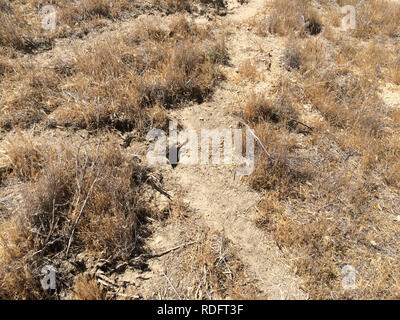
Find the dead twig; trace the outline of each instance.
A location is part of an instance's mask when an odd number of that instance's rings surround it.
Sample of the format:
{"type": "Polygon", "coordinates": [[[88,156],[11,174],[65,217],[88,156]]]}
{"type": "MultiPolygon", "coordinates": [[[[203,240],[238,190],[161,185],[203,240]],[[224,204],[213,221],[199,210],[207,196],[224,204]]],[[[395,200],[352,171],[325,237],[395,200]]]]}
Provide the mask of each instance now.
{"type": "Polygon", "coordinates": [[[147,259],[158,258],[172,252],[180,249],[194,244],[198,242],[196,241],[192,241],[166,250],[162,252],[157,253],[143,254],[140,255],[132,259],[127,262],[122,263],[115,267],[116,268],[112,271],[117,271],[126,266],[130,264],[135,264],[138,262],[142,263],[147,259]]]}
{"type": "Polygon", "coordinates": [[[305,127],[310,131],[313,131],[314,128],[309,126],[306,124],[298,120],[291,118],[288,119],[289,122],[293,122],[301,125],[305,127]]]}
{"type": "Polygon", "coordinates": [[[71,234],[69,238],[68,245],[66,251],[66,256],[68,256],[69,251],[72,241],[76,227],[79,221],[85,207],[90,196],[94,186],[98,179],[98,177],[96,177],[92,183],[90,187],[87,195],[82,205],[79,213],[76,219],[72,229],[71,234]]]}
{"type": "Polygon", "coordinates": [[[172,283],[165,272],[163,270],[162,272],[163,274],[167,280],[169,284],[175,293],[179,300],[182,300],[181,296],[180,296],[172,283]]]}
{"type": "Polygon", "coordinates": [[[160,257],[169,253],[193,244],[197,243],[197,241],[193,241],[191,242],[177,246],[159,253],[150,254],[144,255],[148,258],[153,258],[160,257]]]}
{"type": "Polygon", "coordinates": [[[130,264],[137,264],[137,262],[142,263],[146,260],[148,259],[157,258],[161,257],[167,254],[180,249],[191,245],[197,243],[197,241],[193,241],[191,242],[185,243],[167,250],[157,253],[145,253],[138,256],[126,262],[120,264],[113,270],[116,271],[130,264]]]}
{"type": "Polygon", "coordinates": [[[273,157],[270,153],[269,153],[261,141],[250,127],[241,119],[238,121],[245,126],[253,137],[254,137],[261,147],[265,153],[268,157],[270,161],[275,159],[273,157]]]}
{"type": "Polygon", "coordinates": [[[159,182],[157,180],[153,175],[149,175],[146,181],[148,183],[156,190],[166,197],[170,200],[171,200],[171,196],[161,187],[159,182]]]}

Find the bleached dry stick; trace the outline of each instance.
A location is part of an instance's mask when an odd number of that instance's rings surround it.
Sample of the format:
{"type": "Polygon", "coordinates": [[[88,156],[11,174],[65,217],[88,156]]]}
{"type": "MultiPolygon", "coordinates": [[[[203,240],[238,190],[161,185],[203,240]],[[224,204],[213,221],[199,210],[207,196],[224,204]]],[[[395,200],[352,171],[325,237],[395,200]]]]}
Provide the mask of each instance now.
{"type": "Polygon", "coordinates": [[[273,158],[271,154],[269,154],[269,153],[261,141],[256,135],[252,129],[241,119],[238,121],[245,126],[249,131],[251,134],[256,140],[262,148],[265,153],[269,158],[273,160],[273,158]]]}
{"type": "Polygon", "coordinates": [[[178,293],[174,286],[164,271],[162,272],[163,274],[166,278],[169,284],[175,293],[179,300],[183,300],[182,299],[178,293]]]}
{"type": "Polygon", "coordinates": [[[98,177],[96,177],[92,183],[89,190],[87,195],[83,203],[79,213],[76,219],[69,239],[67,248],[66,252],[66,256],[68,256],[68,254],[75,230],[78,223],[85,207],[90,196],[93,188],[98,179],[98,177]]]}

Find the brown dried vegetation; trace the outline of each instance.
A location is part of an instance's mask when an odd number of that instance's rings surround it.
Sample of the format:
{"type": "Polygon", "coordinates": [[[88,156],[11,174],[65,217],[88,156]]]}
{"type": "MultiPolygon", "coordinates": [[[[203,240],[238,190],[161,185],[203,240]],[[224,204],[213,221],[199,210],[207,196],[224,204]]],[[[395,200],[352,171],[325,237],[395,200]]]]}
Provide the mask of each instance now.
{"type": "MultiPolygon", "coordinates": [[[[260,147],[258,165],[249,180],[253,187],[266,193],[260,207],[257,221],[261,227],[273,234],[279,246],[289,249],[289,255],[297,272],[304,280],[311,298],[318,299],[379,299],[400,297],[400,262],[399,188],[400,138],[398,110],[387,105],[383,99],[380,85],[382,78],[396,83],[395,50],[391,39],[394,35],[393,17],[397,14],[398,5],[390,2],[374,1],[364,2],[359,10],[358,29],[348,35],[332,29],[317,36],[298,37],[300,28],[294,13],[304,9],[303,2],[281,1],[276,0],[273,4],[276,12],[293,12],[275,20],[275,16],[270,17],[271,31],[283,35],[289,35],[287,47],[282,58],[288,74],[276,85],[268,100],[262,95],[251,94],[243,111],[244,118],[252,126],[268,152],[268,156],[260,147]],[[341,283],[344,276],[341,269],[346,265],[352,265],[356,271],[356,287],[352,290],[345,290],[341,283]],[[382,50],[372,42],[365,44],[358,38],[373,38],[376,44],[376,36],[388,36],[379,40],[382,50]]],[[[327,20],[333,15],[331,11],[319,14],[327,20]]],[[[332,2],[323,9],[337,8],[332,2]]]]}

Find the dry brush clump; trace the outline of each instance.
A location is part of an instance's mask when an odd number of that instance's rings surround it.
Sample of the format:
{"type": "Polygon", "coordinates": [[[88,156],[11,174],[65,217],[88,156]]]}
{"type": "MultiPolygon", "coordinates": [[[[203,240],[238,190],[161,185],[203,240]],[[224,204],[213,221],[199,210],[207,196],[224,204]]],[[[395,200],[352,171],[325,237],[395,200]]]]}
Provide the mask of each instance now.
{"type": "MultiPolygon", "coordinates": [[[[388,105],[381,90],[386,81],[396,83],[396,58],[391,17],[396,14],[395,7],[380,5],[374,2],[363,2],[363,6],[373,6],[379,11],[370,11],[371,18],[359,17],[370,23],[360,26],[361,30],[370,30],[364,35],[357,32],[341,33],[333,27],[314,37],[302,37],[301,33],[279,32],[288,36],[287,45],[281,57],[286,69],[282,80],[276,84],[268,99],[263,95],[250,95],[243,110],[243,118],[253,127],[263,146],[257,149],[259,156],[255,170],[249,178],[249,183],[255,188],[264,192],[265,196],[259,207],[258,224],[273,235],[279,246],[289,249],[289,256],[298,275],[304,280],[311,299],[387,299],[400,297],[399,249],[399,176],[397,172],[400,161],[399,143],[400,139],[398,108],[388,105]],[[356,287],[350,291],[342,287],[343,269],[348,264],[356,269],[356,287]],[[388,8],[395,10],[384,19],[388,8]],[[292,128],[289,118],[298,127],[292,128]],[[376,39],[380,34],[388,37],[376,39]]],[[[284,21],[276,25],[277,30],[298,30],[294,25],[284,21]]],[[[299,4],[285,4],[281,9],[286,11],[299,4]]]]}
{"type": "Polygon", "coordinates": [[[111,0],[80,0],[76,1],[60,0],[55,3],[53,1],[27,0],[8,1],[2,0],[0,4],[0,55],[14,56],[17,52],[24,53],[35,53],[52,48],[55,39],[71,37],[82,37],[95,30],[99,30],[114,21],[136,16],[142,13],[157,12],[167,10],[167,14],[179,12],[190,12],[200,3],[213,6],[218,9],[226,7],[222,0],[197,0],[193,1],[181,0],[173,0],[163,1],[155,0],[149,1],[111,0]],[[42,26],[42,22],[48,23],[49,11],[44,10],[47,5],[51,5],[55,10],[55,30],[47,30],[42,26]]]}
{"type": "MultiPolygon", "coordinates": [[[[79,270],[67,271],[64,264],[80,253],[84,253],[95,259],[106,258],[111,261],[126,260],[141,249],[140,237],[144,234],[146,217],[153,214],[143,195],[146,189],[145,185],[150,171],[123,154],[119,145],[111,136],[92,141],[64,141],[44,135],[38,137],[25,133],[7,138],[3,143],[3,163],[6,173],[2,180],[0,256],[0,296],[4,299],[24,299],[51,298],[65,288],[64,284],[58,283],[58,291],[48,293],[41,288],[41,268],[46,265],[54,265],[66,283],[70,283],[79,270]]],[[[101,297],[101,293],[93,288],[91,296],[101,297]]]]}
{"type": "Polygon", "coordinates": [[[310,35],[318,35],[322,30],[322,22],[318,12],[311,6],[309,1],[302,0],[300,1],[274,0],[272,4],[268,4],[267,6],[272,6],[272,13],[268,19],[268,31],[271,33],[283,36],[296,32],[301,36],[310,35]]]}
{"type": "Polygon", "coordinates": [[[192,249],[191,255],[194,261],[190,264],[185,264],[184,270],[189,273],[195,274],[195,286],[196,290],[191,298],[200,299],[249,299],[257,296],[258,293],[255,285],[249,278],[243,263],[238,257],[234,247],[230,241],[219,234],[214,234],[203,240],[205,241],[192,249]]]}
{"type": "Polygon", "coordinates": [[[302,99],[311,104],[328,120],[330,124],[342,128],[351,128],[367,133],[367,136],[380,136],[390,122],[387,116],[388,110],[381,98],[378,83],[372,81],[367,75],[359,73],[348,64],[337,65],[331,61],[336,61],[336,52],[332,48],[330,44],[321,39],[305,39],[307,40],[290,42],[285,52],[285,62],[288,70],[299,70],[304,89],[304,95],[302,99]]]}
{"type": "Polygon", "coordinates": [[[74,293],[74,299],[79,300],[105,300],[106,298],[104,287],[95,280],[87,276],[79,275],[74,280],[74,285],[73,289],[74,293]]]}
{"type": "Polygon", "coordinates": [[[269,116],[278,112],[271,112],[271,108],[274,104],[260,97],[256,104],[251,97],[249,103],[252,107],[245,117],[249,123],[253,123],[256,135],[260,138],[267,152],[260,148],[256,167],[248,182],[256,189],[264,191],[265,196],[259,207],[258,224],[273,234],[279,246],[289,249],[298,275],[304,279],[311,298],[391,298],[399,295],[398,246],[400,242],[395,212],[398,205],[398,182],[387,180],[388,175],[397,181],[396,175],[392,175],[399,163],[399,148],[392,143],[400,137],[377,137],[369,132],[363,133],[350,129],[337,129],[322,120],[306,124],[314,126],[311,131],[292,130],[285,119],[281,122],[275,120],[293,117],[296,113],[283,111],[285,115],[277,118],[269,116]],[[341,285],[341,268],[347,264],[353,265],[357,272],[357,288],[349,292],[344,290],[341,285]]]}
{"type": "MultiPolygon", "coordinates": [[[[197,299],[201,300],[226,299],[250,299],[255,297],[259,297],[260,293],[257,288],[255,282],[248,273],[245,266],[238,256],[236,249],[233,243],[221,234],[211,230],[206,226],[192,219],[195,215],[187,210],[186,218],[180,219],[177,228],[181,231],[180,240],[190,244],[184,249],[175,253],[164,262],[165,268],[165,273],[173,283],[179,295],[182,299],[197,299]],[[184,226],[184,229],[179,229],[180,225],[184,226]]],[[[178,298],[166,281],[164,281],[169,291],[168,295],[161,295],[161,298],[178,298]]],[[[161,291],[161,285],[157,289],[161,291]]]]}
{"type": "Polygon", "coordinates": [[[258,33],[265,36],[269,33],[285,36],[295,33],[301,37],[308,35],[318,35],[327,28],[337,29],[342,27],[341,22],[346,15],[340,11],[345,6],[352,5],[355,10],[356,26],[354,30],[350,30],[351,35],[357,38],[364,39],[369,39],[379,36],[386,36],[393,39],[398,38],[400,31],[397,23],[399,19],[400,11],[400,5],[397,1],[385,0],[361,1],[351,0],[347,1],[341,0],[323,0],[315,1],[319,4],[315,7],[315,2],[309,1],[299,1],[275,0],[266,5],[267,9],[272,9],[272,13],[267,17],[262,17],[255,29],[258,33]]]}
{"type": "MultiPolygon", "coordinates": [[[[0,29],[0,44],[3,46],[2,51],[6,48],[13,49],[25,53],[32,53],[41,49],[50,49],[54,39],[68,36],[79,33],[86,33],[101,25],[100,18],[112,19],[119,18],[123,12],[135,10],[135,7],[128,1],[82,0],[74,2],[64,0],[59,1],[55,4],[50,1],[46,2],[35,0],[21,1],[8,2],[3,1],[0,7],[1,28],[0,29]],[[47,5],[52,5],[56,11],[56,29],[52,31],[43,28],[42,23],[49,12],[40,11],[47,5]]],[[[8,54],[12,54],[9,49],[8,54]]]]}
{"type": "Polygon", "coordinates": [[[24,6],[20,3],[11,3],[7,1],[2,1],[0,4],[0,46],[1,44],[0,54],[11,54],[11,49],[27,52],[32,52],[33,49],[40,47],[40,45],[47,42],[47,40],[44,36],[41,40],[34,36],[40,34],[40,24],[38,23],[34,26],[30,26],[28,23],[29,20],[28,13],[24,11],[24,6]]]}
{"type": "Polygon", "coordinates": [[[12,73],[5,77],[0,85],[0,107],[1,111],[0,118],[0,127],[5,130],[9,130],[15,127],[25,128],[45,120],[49,114],[57,108],[61,99],[60,79],[54,71],[48,68],[44,69],[29,63],[24,64],[16,63],[13,67],[12,73]]]}
{"type": "MultiPolygon", "coordinates": [[[[351,60],[351,67],[358,72],[378,81],[392,82],[398,85],[398,58],[397,60],[399,30],[397,21],[399,20],[400,10],[400,3],[393,1],[370,1],[366,2],[350,1],[337,1],[337,5],[341,6],[348,5],[353,5],[355,9],[356,21],[355,29],[343,31],[340,25],[330,28],[328,32],[325,32],[325,36],[331,43],[335,45],[337,52],[334,57],[337,64],[348,64],[351,60]]],[[[328,11],[327,15],[339,12],[339,6],[328,11]]],[[[343,15],[338,15],[343,19],[343,15]]]]}
{"type": "Polygon", "coordinates": [[[260,81],[264,79],[262,72],[260,72],[258,68],[256,63],[250,59],[246,59],[239,65],[238,70],[239,75],[242,79],[254,82],[260,81]]]}
{"type": "Polygon", "coordinates": [[[399,37],[400,33],[398,23],[400,16],[400,5],[397,1],[385,0],[357,1],[348,1],[338,0],[337,2],[339,6],[350,5],[354,6],[356,14],[356,28],[351,32],[355,37],[365,39],[372,38],[378,35],[391,37],[394,38],[399,37]]]}
{"type": "Polygon", "coordinates": [[[159,106],[165,108],[171,108],[186,100],[202,101],[211,91],[219,77],[216,65],[209,57],[207,50],[200,44],[194,42],[196,37],[191,32],[197,32],[187,24],[178,32],[172,30],[174,37],[169,37],[169,31],[164,29],[159,25],[144,29],[149,33],[139,37],[139,45],[130,36],[120,39],[111,39],[92,48],[90,52],[77,54],[76,65],[76,74],[70,81],[74,84],[69,87],[76,100],[70,102],[68,106],[56,111],[56,120],[72,122],[80,127],[97,127],[109,124],[113,126],[130,129],[135,128],[143,129],[152,126],[148,117],[148,109],[154,106],[159,106]],[[88,101],[86,108],[82,109],[82,96],[88,101]],[[81,87],[87,88],[82,92],[81,87]]]}
{"type": "Polygon", "coordinates": [[[14,127],[29,127],[36,123],[44,123],[55,122],[60,125],[80,128],[97,129],[107,127],[112,127],[122,131],[136,129],[143,131],[155,125],[165,125],[165,123],[154,124],[152,117],[153,109],[173,108],[188,100],[201,101],[206,98],[221,77],[218,64],[227,62],[228,56],[222,36],[212,34],[208,28],[189,23],[185,18],[179,16],[171,20],[169,27],[163,26],[159,20],[154,21],[146,20],[139,22],[133,33],[123,34],[96,42],[84,49],[77,49],[70,54],[74,57],[68,61],[55,60],[50,66],[45,67],[24,63],[17,65],[13,74],[1,83],[0,88],[2,95],[0,107],[3,111],[0,117],[0,126],[7,131],[14,127]]]}
{"type": "Polygon", "coordinates": [[[258,152],[257,164],[254,173],[247,179],[254,189],[261,190],[270,190],[279,189],[282,197],[288,196],[286,193],[290,191],[287,187],[289,185],[297,185],[302,182],[308,181],[313,171],[312,167],[306,164],[306,159],[297,155],[297,158],[293,153],[297,148],[298,142],[296,136],[297,133],[305,134],[309,133],[310,128],[300,121],[295,99],[287,92],[283,93],[277,93],[274,99],[267,99],[264,95],[260,94],[251,93],[243,110],[243,117],[249,125],[255,128],[255,133],[260,139],[262,146],[258,152]]]}

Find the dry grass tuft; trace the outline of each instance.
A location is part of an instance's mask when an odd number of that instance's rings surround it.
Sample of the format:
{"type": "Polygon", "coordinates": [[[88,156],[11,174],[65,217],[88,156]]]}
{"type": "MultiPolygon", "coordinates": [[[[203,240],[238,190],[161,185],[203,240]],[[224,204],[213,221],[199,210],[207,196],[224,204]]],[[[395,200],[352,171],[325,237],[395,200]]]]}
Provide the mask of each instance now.
{"type": "Polygon", "coordinates": [[[269,100],[264,96],[253,92],[248,97],[244,112],[244,116],[246,120],[254,124],[262,122],[283,123],[281,122],[287,123],[298,118],[298,113],[294,106],[289,96],[281,96],[273,100],[269,100]]]}
{"type": "Polygon", "coordinates": [[[398,22],[400,18],[400,4],[394,1],[380,0],[371,0],[373,1],[364,2],[357,5],[356,10],[357,11],[356,28],[354,35],[360,38],[368,38],[377,35],[383,35],[391,37],[398,37],[400,33],[398,22]]]}
{"type": "Polygon", "coordinates": [[[0,126],[6,130],[16,127],[27,128],[36,123],[47,123],[53,121],[60,125],[81,128],[96,129],[112,127],[122,131],[137,129],[142,132],[154,125],[152,117],[152,108],[173,108],[188,100],[201,101],[206,98],[220,78],[218,64],[226,63],[228,56],[222,35],[216,37],[216,42],[212,44],[213,39],[207,31],[189,22],[183,17],[174,19],[168,29],[159,22],[145,20],[138,24],[134,38],[130,33],[95,43],[85,50],[77,49],[73,61],[66,63],[55,61],[52,67],[44,69],[26,64],[21,64],[13,75],[1,83],[0,88],[3,94],[0,100],[0,106],[4,111],[0,116],[0,126]]]}
{"type": "Polygon", "coordinates": [[[89,278],[82,275],[78,275],[74,280],[74,299],[79,300],[105,300],[106,297],[102,285],[99,285],[97,281],[89,278]]]}
{"type": "Polygon", "coordinates": [[[197,243],[189,247],[180,254],[172,258],[175,264],[180,265],[171,277],[179,278],[177,289],[182,298],[191,299],[207,300],[220,299],[250,299],[259,295],[254,282],[249,276],[243,263],[238,257],[235,248],[231,242],[222,235],[218,233],[212,232],[205,226],[200,227],[189,219],[185,219],[180,222],[190,226],[190,231],[186,232],[182,237],[188,237],[197,239],[197,243]]]}
{"type": "Polygon", "coordinates": [[[4,182],[4,192],[9,192],[11,197],[4,197],[4,217],[0,224],[1,233],[0,254],[0,296],[4,298],[39,298],[47,295],[40,287],[40,270],[46,263],[62,268],[62,259],[85,251],[95,257],[111,257],[115,259],[127,259],[141,247],[139,239],[146,217],[151,214],[142,195],[149,170],[135,164],[122,153],[118,143],[111,138],[96,142],[78,144],[76,147],[57,140],[19,135],[17,139],[13,139],[14,146],[5,149],[7,175],[4,182]],[[19,149],[18,153],[14,155],[14,149],[19,149]]]}
{"type": "Polygon", "coordinates": [[[262,81],[264,78],[263,74],[259,71],[257,66],[254,61],[253,61],[249,59],[245,59],[239,66],[238,71],[241,78],[247,80],[254,82],[258,81],[262,81]]]}
{"type": "Polygon", "coordinates": [[[300,36],[311,35],[318,35],[322,30],[322,22],[317,11],[313,8],[311,6],[309,2],[304,0],[298,1],[278,0],[274,0],[272,4],[273,13],[269,18],[269,24],[268,29],[270,33],[275,33],[281,36],[285,36],[295,32],[299,33],[300,36]]]}

